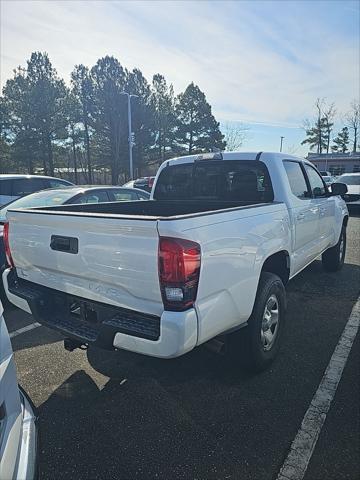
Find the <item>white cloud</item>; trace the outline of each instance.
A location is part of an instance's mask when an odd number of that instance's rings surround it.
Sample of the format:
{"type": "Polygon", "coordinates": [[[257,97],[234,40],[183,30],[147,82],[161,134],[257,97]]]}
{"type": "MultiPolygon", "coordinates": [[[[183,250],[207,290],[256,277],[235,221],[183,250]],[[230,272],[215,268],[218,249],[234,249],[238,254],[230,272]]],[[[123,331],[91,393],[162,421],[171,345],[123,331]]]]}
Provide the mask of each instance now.
{"type": "Polygon", "coordinates": [[[114,55],[128,68],[139,67],[149,80],[154,73],[163,73],[178,93],[192,80],[205,91],[216,115],[223,120],[236,120],[296,127],[308,115],[317,96],[326,97],[337,104],[339,110],[346,110],[351,99],[357,95],[358,65],[358,46],[334,31],[330,34],[319,18],[299,18],[300,6],[294,2],[291,15],[268,19],[260,15],[245,2],[198,2],[123,2],[10,1],[2,2],[1,47],[1,83],[11,76],[12,69],[26,60],[34,50],[47,51],[60,74],[67,80],[74,64],[81,63],[92,66],[98,58],[107,54],[114,55]]]}

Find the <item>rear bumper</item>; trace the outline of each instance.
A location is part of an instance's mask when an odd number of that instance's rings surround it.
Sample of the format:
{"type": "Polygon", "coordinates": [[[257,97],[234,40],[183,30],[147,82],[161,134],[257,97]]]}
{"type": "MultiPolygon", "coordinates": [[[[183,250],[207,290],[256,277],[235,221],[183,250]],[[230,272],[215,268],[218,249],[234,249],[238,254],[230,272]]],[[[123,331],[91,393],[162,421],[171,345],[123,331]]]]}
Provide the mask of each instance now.
{"type": "Polygon", "coordinates": [[[84,344],[97,346],[106,349],[123,349],[142,354],[163,358],[170,358],[180,356],[196,347],[198,331],[196,311],[192,308],[184,312],[175,312],[165,311],[158,317],[78,297],[17,278],[15,270],[7,269],[3,274],[3,282],[8,299],[15,305],[33,315],[36,321],[84,344]]]}

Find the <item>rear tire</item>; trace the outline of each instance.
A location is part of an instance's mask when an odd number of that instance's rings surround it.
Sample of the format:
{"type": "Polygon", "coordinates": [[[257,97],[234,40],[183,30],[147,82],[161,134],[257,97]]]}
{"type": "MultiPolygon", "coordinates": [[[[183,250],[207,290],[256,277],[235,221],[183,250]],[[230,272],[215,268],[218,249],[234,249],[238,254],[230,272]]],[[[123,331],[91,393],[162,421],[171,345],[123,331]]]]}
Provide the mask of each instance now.
{"type": "Polygon", "coordinates": [[[284,286],[281,280],[277,275],[266,272],[262,272],[260,279],[253,311],[248,321],[248,326],[231,335],[229,339],[229,350],[232,360],[239,361],[248,370],[260,372],[266,369],[274,360],[278,353],[285,322],[286,300],[286,294],[284,286]]]}
{"type": "Polygon", "coordinates": [[[346,229],[343,225],[338,243],[335,246],[328,249],[322,254],[322,264],[324,269],[329,272],[334,272],[340,270],[344,264],[344,260],[346,251],[346,229]]]}

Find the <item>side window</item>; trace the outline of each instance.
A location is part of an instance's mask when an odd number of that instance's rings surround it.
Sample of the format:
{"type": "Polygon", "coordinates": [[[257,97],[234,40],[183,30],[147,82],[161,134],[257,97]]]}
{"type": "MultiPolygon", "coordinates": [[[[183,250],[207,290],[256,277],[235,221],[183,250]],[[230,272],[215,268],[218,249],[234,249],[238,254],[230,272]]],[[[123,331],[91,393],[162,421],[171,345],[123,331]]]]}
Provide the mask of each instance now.
{"type": "Polygon", "coordinates": [[[315,169],[310,166],[306,164],[305,163],[305,168],[310,184],[312,193],[314,197],[319,197],[323,196],[327,193],[327,189],[324,182],[322,178],[315,169]]]}
{"type": "Polygon", "coordinates": [[[136,195],[139,200],[149,200],[150,196],[151,195],[146,195],[144,192],[144,194],[137,192],[136,191],[136,195]]]}
{"type": "Polygon", "coordinates": [[[80,204],[87,203],[100,203],[109,202],[109,199],[107,194],[106,191],[94,191],[83,195],[80,199],[76,200],[76,203],[82,203],[80,204]]]}
{"type": "Polygon", "coordinates": [[[45,180],[46,186],[46,188],[60,188],[65,186],[69,186],[69,182],[68,184],[67,182],[55,179],[48,179],[50,180],[45,180]]]}
{"type": "Polygon", "coordinates": [[[12,184],[12,180],[10,179],[3,179],[5,180],[0,180],[0,195],[9,196],[11,196],[12,184]]]}
{"type": "Polygon", "coordinates": [[[310,197],[305,177],[302,169],[299,163],[295,161],[284,161],[284,165],[289,182],[292,193],[297,197],[301,199],[306,199],[310,197]]]}
{"type": "Polygon", "coordinates": [[[12,196],[22,196],[47,188],[42,179],[38,178],[23,178],[21,179],[14,179],[13,183],[12,196]]]}
{"type": "Polygon", "coordinates": [[[113,195],[114,199],[114,201],[129,201],[138,200],[138,196],[136,192],[132,192],[128,190],[122,190],[118,189],[120,190],[112,190],[111,193],[113,195]]]}

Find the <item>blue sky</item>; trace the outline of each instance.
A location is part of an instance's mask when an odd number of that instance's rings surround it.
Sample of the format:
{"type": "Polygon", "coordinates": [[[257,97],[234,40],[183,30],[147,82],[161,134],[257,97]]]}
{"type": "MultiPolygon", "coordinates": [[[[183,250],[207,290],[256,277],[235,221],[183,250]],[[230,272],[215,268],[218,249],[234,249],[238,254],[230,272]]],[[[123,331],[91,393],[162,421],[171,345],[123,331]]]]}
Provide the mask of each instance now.
{"type": "Polygon", "coordinates": [[[47,51],[58,72],[68,81],[73,65],[81,62],[91,67],[98,58],[107,54],[116,56],[126,68],[139,67],[150,81],[154,73],[162,73],[174,86],[176,94],[184,89],[190,81],[194,81],[205,92],[217,119],[222,122],[243,122],[251,128],[243,148],[251,150],[278,150],[281,135],[285,136],[284,149],[303,155],[307,150],[299,146],[304,134],[300,127],[304,118],[313,116],[313,105],[317,97],[324,97],[330,102],[335,102],[338,111],[337,128],[341,127],[341,119],[352,99],[359,97],[359,27],[360,23],[359,2],[351,1],[225,1],[198,2],[108,1],[32,1],[2,0],[1,5],[1,85],[12,75],[12,69],[26,60],[34,50],[47,51]]]}

